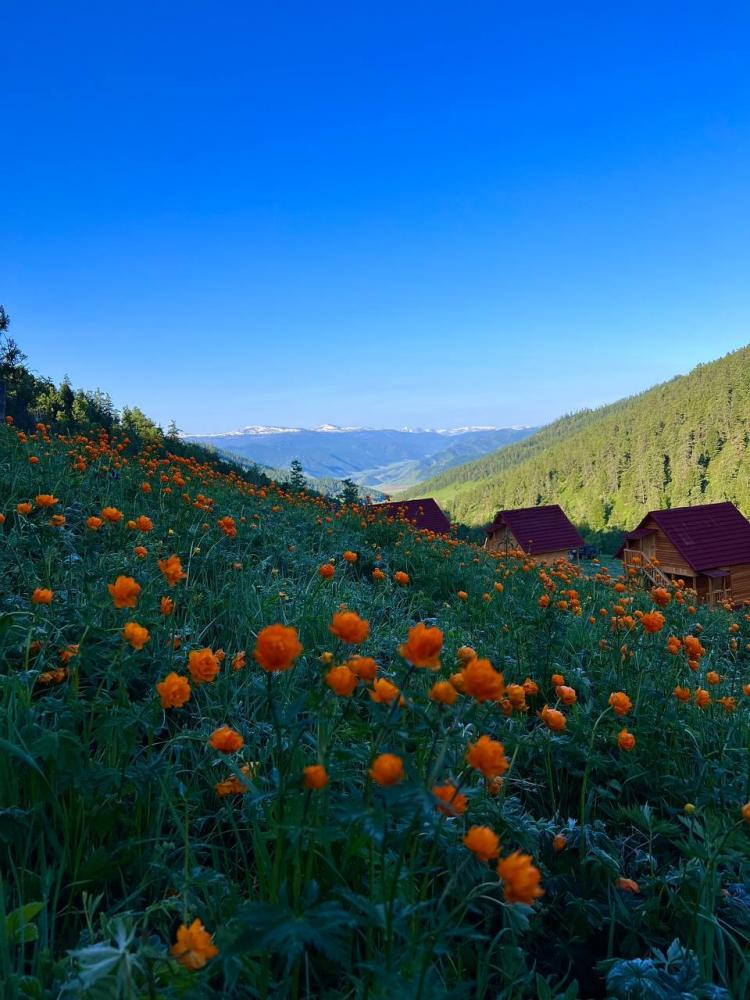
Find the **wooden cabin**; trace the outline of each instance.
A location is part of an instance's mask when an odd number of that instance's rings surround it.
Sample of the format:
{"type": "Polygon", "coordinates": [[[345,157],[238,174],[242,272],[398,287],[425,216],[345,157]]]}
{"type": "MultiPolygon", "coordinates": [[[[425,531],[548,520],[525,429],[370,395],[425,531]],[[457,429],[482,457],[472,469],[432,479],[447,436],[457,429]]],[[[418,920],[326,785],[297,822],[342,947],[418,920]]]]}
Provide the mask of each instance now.
{"type": "Polygon", "coordinates": [[[412,500],[371,504],[366,507],[369,514],[374,513],[389,518],[406,521],[419,530],[426,530],[436,534],[450,534],[451,522],[432,497],[412,500]]]}
{"type": "Polygon", "coordinates": [[[711,604],[729,601],[735,603],[750,599],[750,523],[732,502],[710,504],[650,511],[633,531],[627,534],[618,554],[626,567],[635,566],[642,571],[648,586],[667,586],[677,579],[683,579],[687,586],[696,591],[699,601],[711,604]]]}
{"type": "Polygon", "coordinates": [[[498,512],[493,522],[486,527],[485,550],[497,552],[508,552],[519,549],[534,562],[552,562],[558,559],[568,559],[572,551],[576,551],[584,545],[583,539],[559,505],[546,505],[498,512]]]}

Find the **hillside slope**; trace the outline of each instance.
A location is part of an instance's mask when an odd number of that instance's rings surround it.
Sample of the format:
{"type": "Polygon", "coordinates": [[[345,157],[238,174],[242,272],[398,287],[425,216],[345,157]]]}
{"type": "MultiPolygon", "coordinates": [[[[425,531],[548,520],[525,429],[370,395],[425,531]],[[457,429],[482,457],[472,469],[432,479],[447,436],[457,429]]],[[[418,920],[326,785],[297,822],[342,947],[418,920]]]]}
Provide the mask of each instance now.
{"type": "Polygon", "coordinates": [[[489,520],[499,508],[559,502],[575,522],[595,530],[631,527],[646,509],[729,499],[750,515],[750,347],[746,347],[645,392],[595,410],[585,410],[562,418],[525,440],[421,483],[417,489],[418,495],[432,495],[458,520],[475,525],[489,520]]]}

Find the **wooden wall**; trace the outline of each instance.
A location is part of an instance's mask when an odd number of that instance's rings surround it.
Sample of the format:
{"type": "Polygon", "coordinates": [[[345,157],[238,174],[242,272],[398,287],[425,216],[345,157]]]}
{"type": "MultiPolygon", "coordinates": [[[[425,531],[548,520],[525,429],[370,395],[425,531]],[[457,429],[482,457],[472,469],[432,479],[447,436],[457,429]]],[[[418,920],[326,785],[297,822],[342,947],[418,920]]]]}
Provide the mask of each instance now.
{"type": "Polygon", "coordinates": [[[746,564],[730,567],[730,585],[732,593],[732,600],[738,602],[750,599],[750,565],[746,564]]]}

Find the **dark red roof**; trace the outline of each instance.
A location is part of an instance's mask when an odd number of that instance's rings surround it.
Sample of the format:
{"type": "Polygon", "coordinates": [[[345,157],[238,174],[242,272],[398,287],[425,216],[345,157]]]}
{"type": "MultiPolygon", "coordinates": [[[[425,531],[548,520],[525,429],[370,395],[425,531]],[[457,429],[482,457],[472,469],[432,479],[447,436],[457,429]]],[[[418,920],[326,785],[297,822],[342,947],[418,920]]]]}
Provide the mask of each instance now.
{"type": "Polygon", "coordinates": [[[424,498],[412,500],[373,504],[368,506],[368,511],[381,514],[387,517],[407,520],[420,530],[426,530],[440,534],[446,534],[450,532],[450,522],[433,498],[424,498]]]}
{"type": "Polygon", "coordinates": [[[664,534],[674,545],[690,567],[696,572],[728,566],[750,563],[750,523],[732,502],[718,503],[651,511],[642,520],[638,529],[643,527],[648,519],[652,517],[664,534]]]}
{"type": "Polygon", "coordinates": [[[579,548],[584,545],[584,540],[567,517],[559,505],[547,505],[498,512],[493,523],[487,527],[486,532],[489,536],[502,527],[507,526],[523,551],[530,555],[540,555],[548,552],[579,548]]]}

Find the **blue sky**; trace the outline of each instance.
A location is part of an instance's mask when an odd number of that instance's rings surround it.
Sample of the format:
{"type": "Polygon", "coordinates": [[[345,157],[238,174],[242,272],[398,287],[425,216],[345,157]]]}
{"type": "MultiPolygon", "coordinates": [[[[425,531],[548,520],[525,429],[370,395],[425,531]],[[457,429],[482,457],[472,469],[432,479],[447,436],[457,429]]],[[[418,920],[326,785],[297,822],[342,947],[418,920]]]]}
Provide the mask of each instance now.
{"type": "Polygon", "coordinates": [[[217,431],[251,423],[312,426],[324,422],[378,426],[540,423],[574,409],[627,395],[750,342],[750,7],[745,3],[615,4],[403,3],[356,4],[159,2],[119,4],[6,0],[0,9],[3,62],[0,92],[0,297],[34,369],[111,395],[191,432],[217,431]]]}

